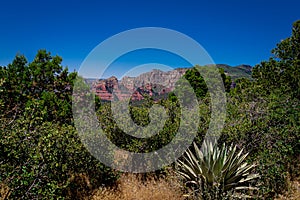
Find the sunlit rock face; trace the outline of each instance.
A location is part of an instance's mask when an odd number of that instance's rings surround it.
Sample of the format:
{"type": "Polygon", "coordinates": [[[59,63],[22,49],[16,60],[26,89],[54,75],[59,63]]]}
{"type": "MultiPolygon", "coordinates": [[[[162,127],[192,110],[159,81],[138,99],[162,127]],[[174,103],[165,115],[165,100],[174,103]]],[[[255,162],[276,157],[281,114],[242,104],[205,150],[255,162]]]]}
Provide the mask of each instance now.
{"type": "MultiPolygon", "coordinates": [[[[86,81],[91,87],[94,92],[99,96],[101,100],[107,101],[116,100],[123,100],[130,99],[136,101],[144,99],[146,95],[159,98],[162,96],[165,96],[172,91],[175,87],[176,82],[182,77],[189,68],[179,68],[167,72],[156,69],[149,72],[143,73],[136,77],[132,77],[126,76],[119,80],[114,76],[107,79],[99,80],[94,80],[90,79],[86,81]]],[[[232,81],[231,88],[235,88],[235,80],[241,78],[251,79],[252,67],[248,65],[240,65],[233,67],[228,65],[222,64],[217,64],[216,67],[224,69],[225,74],[231,77],[232,81]]]]}
{"type": "Polygon", "coordinates": [[[126,76],[119,80],[113,76],[107,79],[99,80],[94,81],[90,83],[93,91],[99,96],[101,100],[108,101],[112,101],[115,97],[118,100],[123,100],[130,99],[134,101],[138,101],[144,99],[145,94],[152,97],[170,93],[175,87],[175,84],[179,78],[183,76],[187,69],[176,69],[174,70],[165,72],[160,70],[153,70],[149,72],[140,75],[136,77],[130,77],[126,76]]]}

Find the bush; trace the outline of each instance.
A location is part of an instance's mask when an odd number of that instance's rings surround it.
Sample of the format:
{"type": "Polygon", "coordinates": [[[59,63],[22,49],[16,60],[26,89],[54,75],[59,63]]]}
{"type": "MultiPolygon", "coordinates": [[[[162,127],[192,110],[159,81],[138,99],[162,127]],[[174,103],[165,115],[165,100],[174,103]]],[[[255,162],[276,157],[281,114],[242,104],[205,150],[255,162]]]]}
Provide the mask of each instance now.
{"type": "Polygon", "coordinates": [[[74,128],[69,125],[62,125],[46,122],[36,123],[32,126],[33,122],[22,118],[17,120],[8,127],[1,129],[1,136],[0,141],[3,148],[1,154],[1,181],[11,189],[9,198],[16,199],[34,199],[38,198],[57,199],[63,199],[74,198],[77,190],[83,189],[89,191],[98,187],[102,184],[112,184],[117,179],[118,175],[108,168],[103,165],[89,154],[85,148],[81,143],[74,128]],[[78,183],[78,178],[84,174],[86,178],[85,183],[78,183]]]}

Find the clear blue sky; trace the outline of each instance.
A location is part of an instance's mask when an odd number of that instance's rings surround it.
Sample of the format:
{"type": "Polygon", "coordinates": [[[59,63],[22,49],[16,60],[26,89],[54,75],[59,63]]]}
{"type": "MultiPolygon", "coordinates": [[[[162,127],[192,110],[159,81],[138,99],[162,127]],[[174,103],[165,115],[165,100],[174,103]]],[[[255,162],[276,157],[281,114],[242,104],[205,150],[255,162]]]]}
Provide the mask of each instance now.
{"type": "Polygon", "coordinates": [[[294,0],[244,0],[221,0],[217,1],[187,0],[153,0],[149,1],[135,0],[105,0],[35,1],[31,0],[17,1],[0,1],[0,65],[6,65],[11,62],[17,53],[24,54],[31,62],[38,49],[45,49],[56,55],[63,56],[63,64],[71,70],[78,68],[83,60],[94,47],[107,38],[122,31],[140,27],[162,27],[176,30],[193,38],[204,47],[216,63],[223,63],[231,65],[247,64],[254,65],[269,58],[271,49],[282,39],[290,36],[292,23],[300,17],[300,0],[294,0]]]}

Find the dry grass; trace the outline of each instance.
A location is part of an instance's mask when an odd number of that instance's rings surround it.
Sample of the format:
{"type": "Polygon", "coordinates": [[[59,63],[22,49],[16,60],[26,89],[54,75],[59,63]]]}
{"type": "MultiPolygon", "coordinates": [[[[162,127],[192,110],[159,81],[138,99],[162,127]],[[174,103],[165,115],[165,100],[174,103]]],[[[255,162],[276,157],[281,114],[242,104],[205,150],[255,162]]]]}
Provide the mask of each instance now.
{"type": "Polygon", "coordinates": [[[9,191],[10,193],[9,188],[9,187],[4,184],[0,183],[0,200],[4,199],[4,198],[9,196],[9,191]]]}
{"type": "Polygon", "coordinates": [[[296,181],[293,181],[291,184],[291,191],[286,193],[287,194],[281,195],[277,198],[274,200],[299,200],[300,198],[300,180],[296,181]]]}
{"type": "Polygon", "coordinates": [[[70,182],[72,186],[67,192],[67,197],[71,199],[85,199],[86,196],[90,195],[92,190],[92,186],[90,182],[90,179],[87,174],[83,173],[78,173],[80,174],[72,174],[69,179],[68,181],[70,182]]]}
{"type": "Polygon", "coordinates": [[[122,176],[118,182],[116,188],[112,189],[107,188],[101,189],[101,188],[94,192],[94,194],[88,199],[97,200],[166,200],[164,199],[171,200],[179,200],[184,199],[180,184],[178,182],[175,178],[162,179],[156,180],[153,178],[149,178],[145,181],[142,180],[140,175],[131,174],[127,174],[122,176]]]}

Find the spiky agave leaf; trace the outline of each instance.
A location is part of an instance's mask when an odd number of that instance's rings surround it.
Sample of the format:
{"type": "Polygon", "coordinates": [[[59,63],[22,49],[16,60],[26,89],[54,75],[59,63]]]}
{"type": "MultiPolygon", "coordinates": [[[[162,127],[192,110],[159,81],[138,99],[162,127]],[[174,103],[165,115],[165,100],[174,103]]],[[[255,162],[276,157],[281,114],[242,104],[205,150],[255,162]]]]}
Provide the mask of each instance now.
{"type": "Polygon", "coordinates": [[[179,167],[180,167],[178,172],[186,181],[186,182],[195,184],[200,190],[203,180],[207,187],[216,187],[223,192],[234,190],[248,190],[253,189],[248,186],[248,182],[260,176],[256,174],[250,174],[250,172],[256,165],[249,165],[246,161],[248,154],[243,154],[243,149],[237,152],[237,146],[230,146],[229,148],[224,144],[219,148],[216,141],[205,140],[200,151],[199,147],[194,143],[193,146],[195,151],[187,150],[184,155],[183,159],[178,161],[179,167]]]}

